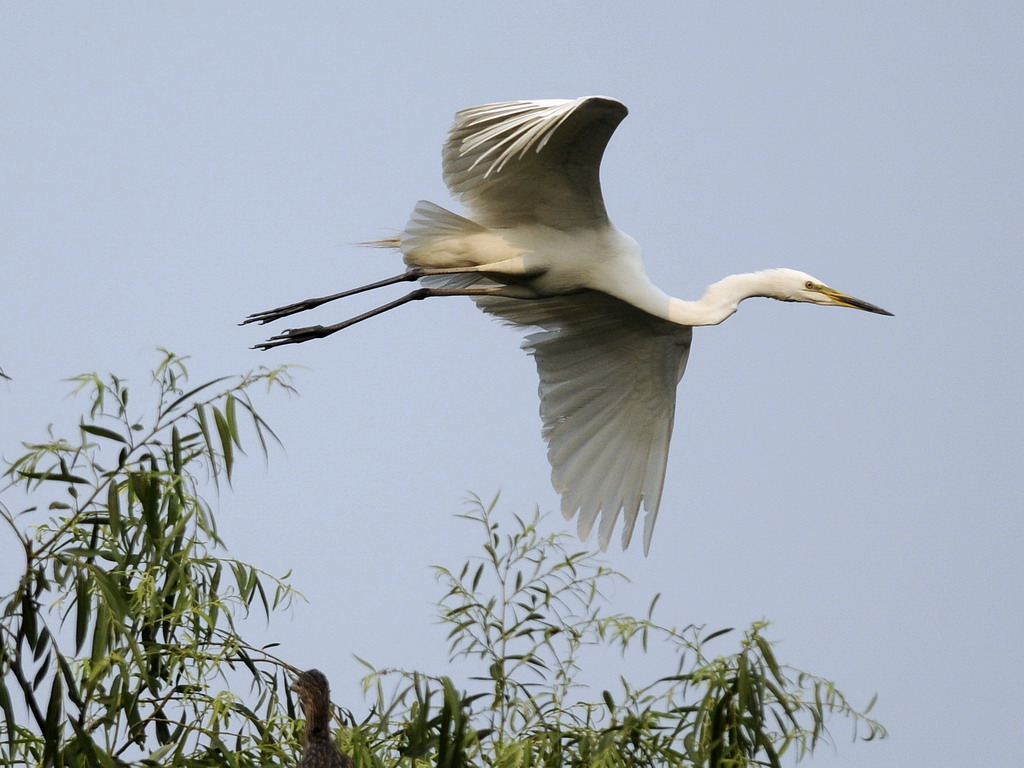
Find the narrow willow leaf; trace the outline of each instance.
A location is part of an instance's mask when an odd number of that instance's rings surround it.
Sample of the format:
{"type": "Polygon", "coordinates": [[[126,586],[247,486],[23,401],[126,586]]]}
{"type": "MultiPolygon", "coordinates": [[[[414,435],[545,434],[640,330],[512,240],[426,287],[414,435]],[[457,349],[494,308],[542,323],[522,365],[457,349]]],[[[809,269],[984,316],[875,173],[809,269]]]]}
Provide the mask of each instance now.
{"type": "Polygon", "coordinates": [[[49,651],[51,647],[49,629],[44,624],[39,632],[38,636],[32,647],[33,651],[33,660],[37,661],[44,653],[49,651]]]}
{"type": "Polygon", "coordinates": [[[59,675],[55,675],[53,680],[42,732],[46,744],[43,763],[47,765],[55,764],[55,757],[62,741],[63,703],[64,698],[62,680],[59,675]]]}
{"type": "Polygon", "coordinates": [[[219,435],[226,474],[230,482],[233,465],[233,440],[228,422],[222,411],[215,406],[212,406],[216,427],[219,435]]]}
{"type": "Polygon", "coordinates": [[[120,499],[119,486],[117,482],[110,482],[108,486],[107,497],[107,510],[111,535],[116,539],[120,538],[123,532],[123,524],[120,505],[120,499]]]}
{"type": "Polygon", "coordinates": [[[24,638],[28,643],[30,647],[34,647],[38,636],[37,623],[37,605],[28,592],[28,585],[26,585],[22,594],[21,607],[21,620],[19,628],[19,638],[24,638]]]}
{"type": "Polygon", "coordinates": [[[255,410],[252,405],[243,400],[239,400],[239,404],[248,411],[251,417],[253,426],[261,444],[262,453],[267,456],[267,443],[266,436],[269,435],[278,445],[282,444],[280,439],[274,431],[267,423],[255,410]]]}
{"type": "Polygon", "coordinates": [[[734,628],[725,628],[716,631],[708,635],[702,639],[702,643],[706,643],[716,638],[726,634],[730,632],[734,631],[734,628]]]}
{"type": "Polygon", "coordinates": [[[108,654],[111,624],[109,610],[106,603],[101,602],[97,605],[93,620],[93,630],[91,654],[90,653],[91,663],[98,667],[108,654]]]}
{"type": "Polygon", "coordinates": [[[798,726],[794,704],[786,693],[771,680],[767,678],[762,678],[762,682],[766,689],[773,695],[777,702],[783,709],[794,727],[798,726]]]}
{"type": "Polygon", "coordinates": [[[235,561],[231,563],[231,568],[234,574],[237,587],[241,598],[247,604],[252,591],[250,576],[250,571],[240,562],[235,561]]]}
{"type": "Polygon", "coordinates": [[[183,472],[182,449],[182,440],[177,425],[172,426],[172,469],[176,475],[181,476],[183,472]]]}
{"type": "Polygon", "coordinates": [[[212,440],[212,434],[210,428],[205,406],[199,404],[195,406],[196,417],[201,430],[206,448],[206,454],[209,460],[209,467],[215,481],[217,480],[219,469],[216,459],[216,452],[212,440]]]}
{"type": "Polygon", "coordinates": [[[258,670],[251,658],[244,648],[240,648],[235,652],[238,658],[249,670],[253,676],[253,677],[258,679],[260,675],[258,670]]]}
{"type": "Polygon", "coordinates": [[[775,659],[773,650],[770,642],[759,633],[755,633],[753,638],[762,657],[777,681],[782,682],[783,676],[780,668],[775,659]]]}
{"type": "MultiPolygon", "coordinates": [[[[212,386],[227,380],[228,377],[221,377],[207,382],[183,394],[170,404],[163,409],[164,414],[169,413],[183,403],[192,398],[197,394],[212,386]]],[[[198,403],[196,406],[197,410],[202,407],[198,403]]]]}
{"type": "Polygon", "coordinates": [[[8,679],[6,676],[0,676],[0,708],[3,712],[5,725],[4,731],[7,736],[9,751],[13,753],[17,731],[16,727],[17,721],[16,721],[14,708],[7,685],[8,679]]]}
{"type": "Polygon", "coordinates": [[[173,764],[173,761],[165,761],[165,758],[179,746],[175,743],[170,743],[160,747],[151,753],[145,763],[149,765],[157,766],[165,764],[173,764]]]}
{"type": "Polygon", "coordinates": [[[757,748],[763,751],[771,768],[781,768],[780,754],[776,750],[772,739],[769,734],[762,730],[755,731],[755,744],[757,748]]]}
{"type": "Polygon", "coordinates": [[[158,707],[154,712],[153,716],[156,736],[158,743],[162,745],[170,743],[170,730],[165,713],[162,707],[158,707]]]}
{"type": "Polygon", "coordinates": [[[259,594],[264,611],[265,616],[269,618],[271,614],[269,603],[265,590],[261,581],[256,576],[255,584],[259,594]]]}
{"type": "Polygon", "coordinates": [[[159,480],[155,475],[137,473],[136,475],[139,479],[139,488],[141,492],[139,497],[142,507],[143,518],[150,538],[154,541],[161,539],[163,533],[160,516],[160,494],[161,488],[159,480]]]}
{"type": "Polygon", "coordinates": [[[41,482],[48,481],[85,485],[90,483],[91,481],[81,476],[72,474],[68,471],[59,471],[61,472],[47,471],[40,472],[34,471],[18,471],[18,475],[22,478],[26,479],[37,480],[41,482]]]}
{"type": "Polygon", "coordinates": [[[111,614],[120,620],[129,617],[131,613],[128,602],[120,586],[111,574],[101,568],[91,567],[90,574],[94,583],[99,589],[106,604],[111,609],[111,614]]]}
{"type": "Polygon", "coordinates": [[[240,433],[238,427],[236,413],[236,406],[237,398],[232,394],[227,395],[225,407],[225,414],[229,430],[236,446],[241,449],[240,433]]]}
{"type": "Polygon", "coordinates": [[[647,612],[647,617],[648,621],[653,620],[653,615],[657,604],[660,600],[662,596],[661,593],[656,593],[652,599],[649,605],[647,612]]]}
{"type": "Polygon", "coordinates": [[[141,740],[143,735],[144,723],[138,703],[140,698],[138,692],[129,693],[126,689],[120,693],[126,700],[120,704],[120,709],[124,714],[129,730],[133,735],[133,740],[141,740]]]}
{"type": "Polygon", "coordinates": [[[173,541],[182,522],[181,517],[181,501],[179,496],[175,493],[171,493],[166,499],[166,503],[164,506],[164,512],[163,529],[161,533],[161,537],[168,540],[173,541]]]}
{"type": "Polygon", "coordinates": [[[129,441],[122,435],[110,429],[93,424],[88,424],[82,423],[79,428],[84,432],[100,437],[127,444],[129,441]]]}
{"type": "Polygon", "coordinates": [[[32,682],[32,689],[37,690],[45,679],[49,670],[50,663],[52,658],[51,653],[47,651],[44,659],[37,669],[32,682]]]}

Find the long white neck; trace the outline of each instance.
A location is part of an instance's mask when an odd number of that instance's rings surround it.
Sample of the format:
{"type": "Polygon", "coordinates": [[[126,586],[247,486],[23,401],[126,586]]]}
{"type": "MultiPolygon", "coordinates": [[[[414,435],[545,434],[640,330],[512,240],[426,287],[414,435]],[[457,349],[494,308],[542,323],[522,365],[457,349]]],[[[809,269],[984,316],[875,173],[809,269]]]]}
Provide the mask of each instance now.
{"type": "Polygon", "coordinates": [[[772,282],[769,271],[731,275],[709,286],[698,301],[688,301],[670,296],[650,283],[641,289],[619,297],[652,314],[677,324],[688,326],[702,326],[719,324],[736,312],[740,302],[747,298],[770,295],[772,282]]]}

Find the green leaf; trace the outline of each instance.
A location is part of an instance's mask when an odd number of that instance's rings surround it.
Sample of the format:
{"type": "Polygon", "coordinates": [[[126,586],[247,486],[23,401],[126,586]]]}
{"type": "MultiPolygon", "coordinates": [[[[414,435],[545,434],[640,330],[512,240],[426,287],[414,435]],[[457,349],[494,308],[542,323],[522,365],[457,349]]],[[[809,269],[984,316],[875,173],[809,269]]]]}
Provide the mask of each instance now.
{"type": "Polygon", "coordinates": [[[81,651],[88,633],[92,616],[91,605],[91,598],[86,577],[80,572],[76,577],[75,591],[76,611],[75,645],[76,653],[81,651]]]}
{"type": "Polygon", "coordinates": [[[122,515],[121,515],[119,486],[117,482],[109,482],[107,493],[107,511],[111,535],[116,539],[120,538],[123,532],[122,515]]]}
{"type": "Polygon", "coordinates": [[[757,632],[754,638],[762,657],[769,668],[776,681],[783,682],[784,678],[781,670],[775,658],[770,642],[757,632]]]}
{"type": "Polygon", "coordinates": [[[734,631],[734,628],[724,628],[711,633],[702,639],[702,643],[706,643],[714,639],[724,635],[730,632],[734,631]]]}
{"type": "Polygon", "coordinates": [[[472,590],[476,591],[478,587],[483,574],[484,566],[482,562],[474,574],[472,582],[472,590]]]}
{"type": "Polygon", "coordinates": [[[106,603],[100,602],[96,608],[92,626],[93,632],[91,654],[90,658],[93,665],[98,667],[106,658],[109,650],[110,632],[111,626],[110,611],[106,603]]]}
{"type": "Polygon", "coordinates": [[[166,764],[174,764],[170,761],[165,760],[179,745],[175,743],[169,743],[154,750],[144,762],[148,765],[158,766],[166,764]]]}
{"type": "Polygon", "coordinates": [[[225,414],[230,433],[236,446],[241,449],[240,434],[238,427],[236,413],[236,404],[237,400],[235,396],[229,393],[226,399],[225,414]]]}
{"type": "Polygon", "coordinates": [[[49,671],[49,667],[52,659],[52,654],[48,651],[47,651],[44,659],[37,669],[32,684],[32,689],[34,690],[38,689],[43,681],[46,677],[49,671]]]}
{"type": "Polygon", "coordinates": [[[233,465],[233,436],[227,420],[223,413],[215,405],[212,408],[217,429],[219,435],[226,474],[230,482],[233,465]]]}
{"type": "Polygon", "coordinates": [[[602,693],[603,700],[610,714],[615,711],[615,705],[614,700],[611,694],[608,690],[604,690],[602,693]]]}
{"type": "Polygon", "coordinates": [[[100,437],[127,444],[129,441],[120,434],[112,430],[97,425],[81,423],[80,429],[84,432],[100,437]]]}
{"type": "Polygon", "coordinates": [[[7,686],[8,676],[0,676],[0,710],[3,711],[5,726],[4,730],[7,736],[9,753],[13,753],[17,733],[15,711],[7,686]]]}
{"type": "Polygon", "coordinates": [[[162,530],[160,515],[160,499],[161,485],[158,477],[154,474],[143,472],[132,472],[129,476],[130,483],[134,494],[142,506],[143,519],[146,525],[146,529],[151,541],[161,540],[162,530]]]}
{"type": "Polygon", "coordinates": [[[51,647],[50,634],[49,630],[45,624],[40,629],[38,636],[32,645],[33,655],[33,660],[37,661],[44,653],[49,651],[51,647]]]}
{"type": "MultiPolygon", "coordinates": [[[[162,413],[167,414],[194,396],[210,387],[227,380],[229,377],[221,377],[207,382],[183,394],[170,404],[163,409],[162,413]]],[[[197,404],[197,411],[201,406],[197,404]]]]}
{"type": "Polygon", "coordinates": [[[93,582],[99,589],[107,606],[111,611],[111,615],[120,621],[130,616],[130,610],[129,605],[120,586],[114,579],[113,575],[100,568],[93,566],[90,571],[93,582]]]}
{"type": "Polygon", "coordinates": [[[43,765],[52,765],[56,763],[56,756],[62,742],[63,702],[63,688],[61,676],[55,675],[53,681],[42,731],[45,744],[43,761],[43,765]]]}
{"type": "Polygon", "coordinates": [[[212,436],[205,407],[201,405],[196,405],[195,409],[196,415],[204,440],[210,464],[211,471],[216,481],[218,473],[218,465],[216,459],[216,452],[212,442],[212,436]]]}
{"type": "Polygon", "coordinates": [[[28,585],[26,583],[21,595],[21,620],[19,628],[19,639],[22,638],[26,639],[30,648],[34,646],[37,640],[38,635],[37,624],[37,606],[35,602],[31,597],[29,593],[28,585]]]}
{"type": "Polygon", "coordinates": [[[182,458],[182,440],[177,425],[172,426],[172,468],[175,474],[179,476],[183,475],[183,468],[184,464],[182,458]]]}
{"type": "Polygon", "coordinates": [[[91,481],[79,475],[74,475],[67,471],[45,471],[41,472],[33,471],[22,471],[18,470],[18,475],[25,479],[30,479],[42,481],[54,481],[85,485],[90,484],[91,481]]]}

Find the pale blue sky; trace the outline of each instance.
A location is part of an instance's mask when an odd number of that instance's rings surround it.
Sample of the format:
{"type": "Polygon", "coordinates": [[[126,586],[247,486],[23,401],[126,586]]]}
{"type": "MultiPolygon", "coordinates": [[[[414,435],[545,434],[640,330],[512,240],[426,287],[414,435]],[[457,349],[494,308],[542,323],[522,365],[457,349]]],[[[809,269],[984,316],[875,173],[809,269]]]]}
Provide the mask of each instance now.
{"type": "MultiPolygon", "coordinates": [[[[459,564],[476,544],[454,515],[468,490],[489,498],[500,489],[505,514],[557,509],[539,432],[535,373],[516,336],[457,299],[412,305],[321,342],[260,354],[249,349],[268,329],[235,326],[248,313],[394,274],[397,258],[349,245],[400,229],[417,198],[451,204],[440,177],[440,146],[455,109],[490,101],[606,94],[631,108],[606,153],[603,180],[611,218],[644,246],[649,273],[669,292],[690,299],[725,274],[777,266],[795,267],[896,313],[894,318],[753,300],[721,327],[697,330],[681,395],[662,509],[650,556],[613,549],[607,559],[635,582],[613,595],[614,610],[642,612],[655,591],[665,623],[739,626],[767,617],[781,659],[836,679],[859,703],[878,692],[877,714],[893,731],[886,743],[851,745],[837,723],[837,753],[821,752],[815,766],[996,765],[1023,753],[1024,524],[1021,285],[1024,280],[1024,9],[1016,2],[656,3],[221,3],[0,4],[0,324],[0,366],[14,380],[0,383],[0,451],[7,457],[79,411],[60,379],[87,370],[125,374],[142,387],[158,344],[191,356],[196,379],[282,362],[301,363],[300,397],[261,403],[287,450],[246,462],[218,506],[232,553],[292,579],[311,600],[270,627],[287,659],[328,672],[336,700],[360,712],[358,654],[381,665],[445,670],[444,632],[433,624],[431,563],[459,564]]],[[[323,309],[311,321],[335,321],[374,303],[360,300],[323,309]]]]}

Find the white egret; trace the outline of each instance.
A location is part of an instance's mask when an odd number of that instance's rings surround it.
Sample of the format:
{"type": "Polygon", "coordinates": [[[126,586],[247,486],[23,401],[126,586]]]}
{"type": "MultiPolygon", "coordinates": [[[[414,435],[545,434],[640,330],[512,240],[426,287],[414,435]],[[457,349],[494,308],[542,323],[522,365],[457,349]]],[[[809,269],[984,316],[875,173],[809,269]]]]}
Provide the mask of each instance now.
{"type": "Polygon", "coordinates": [[[377,283],[251,315],[245,322],[268,322],[356,293],[399,282],[421,280],[421,286],[404,297],[335,325],[290,329],[257,346],[264,349],[323,337],[408,302],[435,296],[472,296],[482,310],[512,325],[532,329],[522,345],[535,359],[539,374],[540,410],[554,484],[567,520],[578,514],[578,533],[585,541],[599,520],[598,542],[605,550],[620,514],[624,515],[622,546],[629,545],[642,506],[645,511],[644,550],[648,553],[663,487],[678,384],[686,366],[693,326],[715,325],[732,315],[742,300],[753,297],[855,308],[885,315],[892,313],[835,290],[814,277],[788,268],[733,275],[711,285],[697,302],[673,298],[654,285],[645,272],[639,245],[609,222],[601,192],[598,167],[608,140],[628,111],[622,103],[602,96],[571,100],[518,101],[484,105],[459,111],[443,151],[443,172],[448,188],[468,208],[468,218],[421,200],[401,236],[372,244],[399,248],[409,269],[404,273],[377,283]]]}

